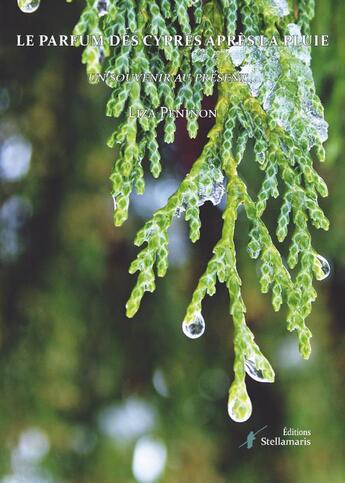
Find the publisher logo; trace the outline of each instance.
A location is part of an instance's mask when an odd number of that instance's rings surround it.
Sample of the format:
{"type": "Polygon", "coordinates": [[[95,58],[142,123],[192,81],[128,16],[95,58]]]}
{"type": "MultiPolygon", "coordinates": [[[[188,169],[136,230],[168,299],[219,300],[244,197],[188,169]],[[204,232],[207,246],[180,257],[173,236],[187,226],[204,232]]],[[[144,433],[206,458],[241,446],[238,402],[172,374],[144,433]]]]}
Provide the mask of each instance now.
{"type": "MultiPolygon", "coordinates": [[[[257,441],[256,445],[265,446],[311,446],[311,430],[305,429],[300,429],[289,427],[284,427],[279,434],[267,437],[268,436],[260,436],[259,440],[257,441]]],[[[252,449],[254,446],[254,442],[258,439],[257,435],[263,431],[269,426],[266,425],[256,431],[250,431],[246,437],[246,441],[241,444],[239,448],[245,447],[248,449],[252,449]]]]}
{"type": "Polygon", "coordinates": [[[265,426],[256,431],[257,432],[250,431],[250,433],[248,433],[246,441],[238,447],[240,448],[244,446],[246,446],[247,449],[252,449],[254,444],[254,442],[256,439],[256,435],[267,428],[268,427],[266,424],[265,426]]]}

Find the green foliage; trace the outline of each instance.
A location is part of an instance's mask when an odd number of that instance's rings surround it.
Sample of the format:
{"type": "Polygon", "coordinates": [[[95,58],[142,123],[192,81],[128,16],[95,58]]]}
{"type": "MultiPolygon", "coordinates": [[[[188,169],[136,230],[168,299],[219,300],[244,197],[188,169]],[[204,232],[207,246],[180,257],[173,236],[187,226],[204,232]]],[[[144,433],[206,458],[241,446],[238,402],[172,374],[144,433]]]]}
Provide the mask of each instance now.
{"type": "MultiPolygon", "coordinates": [[[[135,240],[137,246],[145,245],[131,265],[130,273],[139,272],[137,282],[127,303],[127,315],[132,318],[139,308],[144,293],[155,291],[155,276],[164,277],[168,268],[168,230],[174,218],[183,214],[188,223],[192,242],[198,241],[200,234],[200,207],[207,201],[218,204],[226,191],[226,206],[224,210],[222,235],[194,292],[183,323],[184,332],[194,338],[203,333],[202,303],[205,296],[215,294],[217,280],[227,286],[230,300],[230,312],[234,325],[234,380],[229,391],[229,414],[235,421],[245,421],[251,415],[251,404],[245,388],[245,373],[259,381],[273,382],[275,373],[255,342],[245,318],[246,309],[241,292],[242,283],[237,267],[234,237],[238,210],[242,206],[251,225],[248,246],[248,254],[260,266],[260,285],[262,293],[271,292],[273,309],[278,312],[284,302],[287,306],[287,330],[297,332],[301,355],[307,359],[311,351],[310,341],[311,333],[305,322],[317,295],[313,285],[313,278],[323,279],[329,270],[328,264],[313,248],[309,225],[328,230],[329,223],[318,203],[318,196],[327,197],[327,186],[313,167],[313,158],[324,161],[325,153],[322,144],[327,139],[327,125],[323,118],[323,109],[315,91],[310,65],[310,51],[308,47],[289,47],[280,42],[279,47],[231,47],[228,51],[208,43],[205,48],[179,47],[170,42],[154,48],[143,45],[142,38],[146,35],[174,36],[178,33],[199,35],[205,40],[218,35],[235,34],[240,19],[245,35],[265,35],[268,43],[272,36],[308,34],[315,2],[307,0],[299,1],[297,10],[285,1],[200,1],[110,0],[106,2],[89,0],[74,31],[75,35],[102,35],[106,38],[115,35],[136,34],[140,38],[138,44],[87,46],[82,59],[91,75],[103,72],[112,91],[107,107],[107,115],[118,119],[118,123],[107,145],[118,148],[111,179],[113,197],[116,202],[114,218],[117,227],[127,219],[130,197],[134,188],[141,195],[145,188],[143,161],[149,159],[151,175],[157,179],[162,171],[157,135],[158,124],[164,123],[164,142],[173,143],[176,123],[172,117],[137,117],[128,115],[138,110],[147,111],[166,106],[170,109],[200,110],[203,97],[211,95],[216,88],[211,75],[240,73],[249,75],[249,82],[223,82],[218,85],[217,118],[202,152],[183,181],[164,207],[158,210],[139,232],[135,240]],[[240,172],[240,165],[245,151],[252,142],[257,167],[265,174],[262,185],[256,197],[250,195],[240,172]],[[276,238],[281,243],[291,234],[287,265],[263,219],[269,200],[281,196],[281,208],[277,223],[276,238]],[[171,76],[183,75],[183,82],[175,82],[169,77],[158,82],[137,80],[133,76],[150,72],[157,76],[167,73],[171,76]],[[132,75],[126,83],[115,80],[119,74],[132,75]],[[208,78],[202,83],[196,74],[203,74],[208,78]]],[[[195,138],[198,132],[198,120],[191,116],[186,124],[190,138],[195,138]]]]}

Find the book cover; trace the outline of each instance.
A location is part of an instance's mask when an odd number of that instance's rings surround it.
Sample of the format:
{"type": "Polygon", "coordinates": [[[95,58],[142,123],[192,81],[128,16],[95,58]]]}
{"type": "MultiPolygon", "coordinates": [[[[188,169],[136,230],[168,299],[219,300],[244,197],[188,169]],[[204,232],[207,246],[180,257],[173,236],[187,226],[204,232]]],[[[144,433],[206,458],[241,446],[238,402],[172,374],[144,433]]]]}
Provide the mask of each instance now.
{"type": "Polygon", "coordinates": [[[343,31],[344,5],[336,0],[2,0],[0,7],[0,435],[0,483],[227,483],[231,482],[338,483],[344,481],[344,339],[342,300],[345,287],[344,257],[344,67],[343,31]]]}

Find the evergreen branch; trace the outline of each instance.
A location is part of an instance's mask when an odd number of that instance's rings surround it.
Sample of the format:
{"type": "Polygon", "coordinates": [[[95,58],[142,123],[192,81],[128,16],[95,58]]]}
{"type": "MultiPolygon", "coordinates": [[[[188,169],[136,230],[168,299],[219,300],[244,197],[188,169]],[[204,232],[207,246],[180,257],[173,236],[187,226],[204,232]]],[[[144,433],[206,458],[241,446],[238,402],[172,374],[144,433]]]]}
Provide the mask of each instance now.
{"type": "MultiPolygon", "coordinates": [[[[238,73],[248,77],[245,82],[221,83],[218,87],[217,117],[201,155],[165,206],[157,211],[138,233],[135,240],[137,246],[145,245],[131,264],[130,273],[139,272],[136,284],[127,303],[127,314],[130,318],[138,311],[144,292],[154,292],[156,276],[164,277],[168,268],[168,230],[175,216],[184,215],[189,224],[191,241],[195,242],[200,236],[200,207],[208,200],[217,205],[223,198],[225,178],[227,199],[223,215],[222,236],[213,249],[213,254],[197,284],[182,325],[184,333],[191,338],[198,338],[206,330],[201,308],[204,297],[215,293],[217,280],[227,285],[230,301],[230,312],[234,325],[234,380],[230,388],[228,410],[234,421],[245,421],[251,415],[252,405],[246,390],[245,374],[260,382],[274,382],[274,371],[261,352],[245,319],[246,308],[241,292],[242,282],[237,269],[236,250],[234,239],[238,209],[241,205],[251,225],[248,247],[249,256],[258,262],[260,269],[260,287],[263,294],[271,291],[273,308],[277,312],[285,301],[288,309],[287,326],[289,331],[296,330],[302,357],[309,358],[311,333],[305,322],[316,298],[313,279],[323,280],[329,273],[329,263],[313,249],[309,225],[328,230],[329,223],[318,202],[318,197],[328,196],[327,186],[314,168],[312,150],[320,162],[326,158],[323,144],[327,137],[327,124],[323,117],[323,108],[316,94],[310,63],[310,49],[304,46],[290,47],[279,41],[274,49],[269,47],[274,38],[286,35],[298,37],[309,33],[311,20],[314,14],[314,0],[299,0],[294,10],[288,0],[208,0],[140,0],[137,5],[133,0],[87,0],[86,6],[74,31],[76,35],[124,36],[129,32],[137,35],[138,43],[128,42],[111,47],[107,40],[103,45],[86,47],[82,59],[93,82],[96,74],[103,72],[112,91],[107,107],[107,115],[118,120],[108,145],[118,148],[112,175],[115,225],[120,225],[126,220],[131,193],[134,188],[141,195],[145,190],[143,161],[149,159],[151,175],[156,178],[160,175],[161,169],[157,130],[159,124],[164,122],[164,140],[171,144],[175,139],[175,119],[132,117],[130,112],[153,110],[163,106],[173,109],[200,110],[203,98],[214,92],[213,74],[238,73]],[[287,265],[262,218],[272,197],[278,198],[283,188],[281,206],[275,234],[280,244],[287,238],[290,224],[295,227],[289,245],[287,265]],[[253,142],[254,162],[266,174],[257,195],[250,195],[241,174],[241,163],[251,138],[253,142]],[[233,45],[228,50],[207,42],[209,38],[224,34],[236,37],[238,24],[242,24],[245,36],[265,36],[265,46],[233,45]],[[186,45],[179,47],[172,42],[164,42],[154,47],[145,45],[142,41],[145,35],[172,38],[179,36],[199,36],[205,44],[201,46],[186,45]],[[159,77],[159,82],[140,77],[149,73],[159,77]],[[130,76],[127,82],[119,81],[120,76],[130,76]],[[182,82],[171,79],[180,74],[182,82]]],[[[195,138],[198,131],[198,118],[189,118],[187,128],[190,138],[195,138]]]]}

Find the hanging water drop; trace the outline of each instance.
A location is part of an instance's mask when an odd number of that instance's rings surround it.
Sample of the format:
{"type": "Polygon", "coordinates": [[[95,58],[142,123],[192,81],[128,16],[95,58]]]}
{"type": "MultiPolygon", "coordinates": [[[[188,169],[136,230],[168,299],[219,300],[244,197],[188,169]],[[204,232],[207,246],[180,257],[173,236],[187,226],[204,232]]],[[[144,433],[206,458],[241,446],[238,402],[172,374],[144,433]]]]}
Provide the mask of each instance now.
{"type": "Polygon", "coordinates": [[[99,17],[101,17],[105,16],[108,12],[108,0],[98,0],[97,9],[98,9],[98,13],[99,17]]]}
{"type": "Polygon", "coordinates": [[[39,9],[40,3],[41,0],[18,0],[17,2],[20,10],[25,13],[33,13],[39,9]]]}
{"type": "Polygon", "coordinates": [[[193,321],[188,323],[184,321],[182,325],[182,329],[184,333],[188,338],[195,339],[201,337],[205,331],[205,322],[203,317],[201,313],[197,314],[193,321]]]}
{"type": "Polygon", "coordinates": [[[269,383],[275,382],[274,381],[274,376],[275,378],[274,372],[270,365],[267,363],[268,365],[264,375],[264,371],[258,368],[255,360],[251,359],[247,358],[249,359],[245,359],[245,370],[247,374],[248,375],[254,380],[258,382],[269,383]]]}
{"type": "Polygon", "coordinates": [[[233,383],[230,389],[228,403],[228,413],[231,419],[236,422],[243,422],[247,421],[250,417],[252,413],[252,404],[250,399],[247,393],[245,385],[238,386],[236,383],[233,383]]]}
{"type": "Polygon", "coordinates": [[[316,255],[318,256],[316,257],[319,263],[321,270],[322,271],[319,270],[317,275],[317,279],[321,281],[322,280],[326,279],[330,274],[331,270],[329,262],[328,263],[327,259],[320,255],[316,255]]]}
{"type": "Polygon", "coordinates": [[[233,46],[229,48],[228,52],[234,65],[238,66],[242,64],[246,55],[247,47],[245,46],[233,46]]]}

